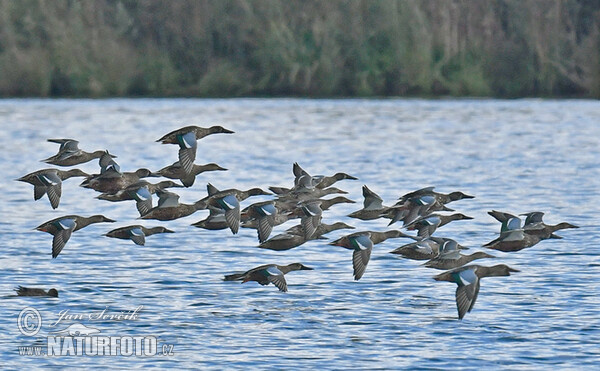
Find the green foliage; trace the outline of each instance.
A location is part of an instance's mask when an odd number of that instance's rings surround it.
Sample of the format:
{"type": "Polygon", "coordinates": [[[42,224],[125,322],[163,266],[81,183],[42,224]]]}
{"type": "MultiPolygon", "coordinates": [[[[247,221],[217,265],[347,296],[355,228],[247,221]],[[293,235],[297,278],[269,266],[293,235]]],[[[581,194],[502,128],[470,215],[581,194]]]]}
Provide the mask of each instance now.
{"type": "Polygon", "coordinates": [[[523,2],[519,0],[462,1],[342,0],[317,1],[245,0],[200,1],[126,0],[0,0],[0,96],[7,96],[265,96],[353,96],[436,95],[519,97],[526,96],[577,96],[600,97],[600,8],[598,0],[556,0],[523,2]]]}

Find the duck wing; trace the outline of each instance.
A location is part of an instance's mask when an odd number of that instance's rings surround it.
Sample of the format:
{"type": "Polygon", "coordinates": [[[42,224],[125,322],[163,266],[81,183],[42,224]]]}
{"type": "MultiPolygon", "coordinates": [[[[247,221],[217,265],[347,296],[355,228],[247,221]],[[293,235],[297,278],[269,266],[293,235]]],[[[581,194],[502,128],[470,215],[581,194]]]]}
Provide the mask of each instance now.
{"type": "Polygon", "coordinates": [[[269,282],[273,283],[281,292],[287,292],[287,283],[285,279],[284,275],[278,268],[273,266],[266,269],[268,276],[267,278],[269,282]]]}
{"type": "Polygon", "coordinates": [[[142,229],[138,227],[134,228],[131,228],[129,231],[130,238],[135,244],[140,245],[145,245],[145,235],[142,229]]]}
{"type": "Polygon", "coordinates": [[[353,261],[354,279],[359,280],[363,275],[366,269],[366,267],[370,259],[372,248],[361,250],[353,250],[353,261]]]}
{"type": "Polygon", "coordinates": [[[182,135],[177,135],[178,142],[180,146],[179,153],[179,161],[186,174],[190,174],[193,169],[193,164],[195,160],[196,156],[197,145],[196,136],[194,132],[189,132],[182,135]]]}

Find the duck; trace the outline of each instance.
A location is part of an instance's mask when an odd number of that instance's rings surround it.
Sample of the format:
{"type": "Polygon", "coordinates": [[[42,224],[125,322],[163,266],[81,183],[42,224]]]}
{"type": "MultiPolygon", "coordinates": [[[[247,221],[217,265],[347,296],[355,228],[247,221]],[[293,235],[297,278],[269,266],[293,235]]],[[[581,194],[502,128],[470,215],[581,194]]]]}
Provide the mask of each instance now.
{"type": "Polygon", "coordinates": [[[381,197],[377,194],[368,188],[367,185],[363,185],[362,189],[362,193],[364,198],[363,204],[363,208],[348,215],[348,217],[355,218],[363,220],[372,220],[380,218],[381,216],[389,210],[389,207],[383,205],[383,201],[381,197]]]}
{"type": "Polygon", "coordinates": [[[89,225],[94,223],[109,222],[115,222],[115,220],[110,219],[102,215],[94,215],[90,217],[84,217],[76,215],[66,215],[46,222],[35,228],[36,230],[46,232],[53,235],[52,254],[53,259],[59,255],[66,243],[70,238],[72,233],[89,225]]]}
{"type": "Polygon", "coordinates": [[[348,194],[348,192],[342,190],[334,187],[331,187],[323,189],[315,189],[309,192],[299,192],[279,187],[269,187],[269,189],[279,197],[279,201],[286,202],[293,202],[291,201],[299,202],[316,199],[332,194],[348,194]]]}
{"type": "Polygon", "coordinates": [[[179,203],[180,195],[160,189],[158,189],[156,193],[159,198],[158,205],[150,210],[138,219],[154,219],[163,221],[172,220],[188,216],[196,212],[197,211],[206,209],[206,204],[203,200],[198,201],[193,204],[185,204],[179,203]]]}
{"type": "MultiPolygon", "coordinates": [[[[282,224],[288,221],[299,217],[298,212],[295,211],[282,213],[278,210],[277,214],[273,217],[273,226],[277,226],[282,224]]],[[[247,212],[242,211],[240,227],[245,228],[258,229],[259,224],[257,219],[253,219],[248,216],[247,212]]]]}
{"type": "Polygon", "coordinates": [[[332,224],[321,223],[311,237],[307,239],[304,234],[304,230],[301,224],[295,226],[290,228],[283,233],[279,234],[272,238],[262,243],[257,247],[277,251],[288,250],[299,246],[310,240],[323,239],[323,235],[336,230],[343,229],[353,229],[355,228],[342,222],[337,222],[332,224]]]}
{"type": "Polygon", "coordinates": [[[544,239],[562,239],[562,237],[556,235],[551,232],[551,229],[544,229],[539,233],[533,232],[523,229],[518,229],[516,230],[509,230],[505,232],[502,232],[498,238],[483,245],[484,247],[505,252],[515,252],[530,247],[534,246],[544,239]]]}
{"type": "Polygon", "coordinates": [[[154,184],[148,182],[144,180],[141,180],[113,194],[109,193],[103,193],[95,198],[103,200],[114,202],[130,200],[136,200],[136,207],[141,217],[150,211],[152,208],[152,194],[156,193],[159,190],[174,187],[182,187],[182,186],[172,181],[164,181],[154,184]]]}
{"type": "Polygon", "coordinates": [[[392,219],[390,225],[402,219],[404,225],[411,223],[418,218],[429,214],[436,211],[455,211],[445,206],[446,204],[456,200],[474,198],[474,197],[459,191],[446,194],[434,192],[435,187],[431,186],[408,193],[400,197],[398,202],[388,210],[386,217],[392,219]]]}
{"type": "Polygon", "coordinates": [[[249,218],[256,220],[258,239],[260,243],[261,243],[267,240],[275,224],[278,211],[277,207],[275,205],[274,201],[264,201],[266,202],[255,203],[248,208],[246,213],[249,218]]]}
{"type": "Polygon", "coordinates": [[[303,169],[300,166],[296,161],[293,165],[293,172],[295,176],[295,187],[313,188],[324,189],[329,187],[338,181],[347,179],[350,180],[359,180],[355,177],[342,172],[338,172],[332,176],[322,176],[324,175],[311,176],[303,169]]]}
{"type": "Polygon", "coordinates": [[[404,226],[413,222],[421,217],[429,215],[435,211],[454,211],[453,209],[447,208],[444,204],[437,203],[435,197],[431,195],[421,195],[412,197],[406,200],[400,201],[388,209],[388,211],[382,216],[391,219],[388,226],[392,225],[398,221],[402,221],[404,226]]]}
{"type": "Polygon", "coordinates": [[[52,208],[55,209],[59,206],[62,189],[62,181],[63,181],[72,177],[86,177],[90,175],[79,169],[72,169],[65,171],[49,168],[51,169],[43,169],[25,175],[17,180],[31,184],[34,186],[34,200],[39,200],[46,193],[52,208]]]}
{"type": "Polygon", "coordinates": [[[435,281],[445,281],[455,283],[458,285],[455,296],[458,313],[458,317],[461,321],[466,314],[472,310],[478,295],[480,287],[480,280],[485,277],[508,276],[513,272],[520,272],[503,264],[488,267],[477,265],[469,265],[461,267],[445,272],[434,277],[435,281]]]}
{"type": "Polygon", "coordinates": [[[392,230],[384,232],[364,231],[351,234],[338,239],[328,244],[328,245],[338,246],[353,250],[353,274],[355,280],[359,280],[363,275],[366,269],[374,245],[382,242],[390,238],[408,237],[413,238],[397,230],[392,230]]]}
{"type": "Polygon", "coordinates": [[[423,265],[429,268],[441,269],[445,270],[457,268],[465,265],[477,259],[490,258],[495,258],[495,256],[479,251],[469,255],[465,255],[461,254],[458,244],[453,240],[446,243],[442,251],[438,255],[438,256],[430,260],[423,265]]]}
{"type": "Polygon", "coordinates": [[[131,225],[129,226],[123,227],[112,230],[106,233],[104,236],[121,239],[128,239],[132,240],[135,244],[140,245],[145,245],[145,237],[160,233],[175,233],[175,232],[164,227],[160,226],[149,228],[139,225],[131,225]]]}
{"type": "Polygon", "coordinates": [[[416,260],[430,260],[435,258],[441,254],[445,249],[446,246],[452,248],[455,243],[457,248],[463,250],[468,248],[456,243],[457,242],[448,238],[430,237],[401,246],[400,246],[389,253],[401,255],[407,259],[416,260]]]}
{"type": "Polygon", "coordinates": [[[209,135],[219,133],[231,134],[235,132],[226,129],[221,126],[214,126],[206,128],[195,126],[187,126],[168,133],[156,141],[165,144],[177,144],[180,146],[179,153],[179,162],[186,174],[191,174],[193,170],[193,163],[196,157],[197,141],[209,135]]]}
{"type": "MultiPolygon", "coordinates": [[[[73,139],[49,139],[46,141],[60,144],[60,148],[57,154],[41,161],[58,166],[72,166],[88,162],[94,159],[99,158],[103,155],[109,152],[106,150],[99,150],[91,153],[83,151],[78,147],[79,142],[73,139]]],[[[115,158],[116,156],[108,154],[115,158]]]]}
{"type": "Polygon", "coordinates": [[[125,172],[121,173],[114,171],[106,171],[105,173],[95,176],[90,177],[80,184],[81,187],[92,189],[99,192],[113,194],[135,183],[139,182],[141,178],[150,177],[154,176],[150,170],[142,167],[134,172],[125,172]]]}
{"type": "Polygon", "coordinates": [[[400,197],[399,200],[400,202],[405,201],[411,198],[426,195],[433,196],[438,203],[445,204],[455,201],[463,199],[472,199],[476,197],[469,195],[459,191],[452,192],[448,194],[439,193],[434,191],[435,187],[433,186],[429,186],[406,194],[400,197]]]}
{"type": "Polygon", "coordinates": [[[447,224],[452,221],[459,220],[468,220],[473,218],[460,213],[448,215],[432,214],[420,218],[405,226],[406,230],[417,230],[418,232],[417,236],[421,238],[426,238],[431,236],[436,230],[438,228],[447,224]]]}
{"type": "Polygon", "coordinates": [[[28,287],[18,286],[15,290],[17,294],[17,296],[37,296],[54,297],[58,297],[58,291],[54,288],[52,288],[47,291],[43,289],[39,288],[32,288],[28,287]]]}
{"type": "MultiPolygon", "coordinates": [[[[296,200],[288,199],[278,199],[274,201],[279,211],[284,213],[287,212],[292,213],[296,217],[300,217],[302,214],[301,210],[297,210],[299,204],[296,200]]],[[[315,199],[309,199],[303,202],[318,201],[322,204],[320,207],[323,212],[329,209],[333,206],[342,203],[356,203],[356,202],[345,197],[341,196],[337,196],[330,199],[323,199],[319,198],[315,199]]],[[[246,210],[242,210],[243,215],[246,210]]]]}
{"type": "Polygon", "coordinates": [[[291,263],[293,264],[285,265],[269,264],[260,266],[247,271],[243,273],[240,273],[225,275],[224,281],[242,281],[242,283],[251,281],[255,281],[262,285],[267,285],[271,283],[277,287],[282,292],[288,292],[287,284],[284,275],[292,271],[305,270],[313,270],[313,268],[308,267],[300,263],[291,263]]]}
{"type": "Polygon", "coordinates": [[[526,233],[531,234],[539,235],[541,239],[555,238],[559,236],[552,237],[554,232],[564,229],[575,229],[579,227],[570,223],[564,222],[559,223],[555,225],[548,225],[544,223],[542,219],[545,213],[542,212],[537,211],[535,212],[520,214],[526,217],[523,227],[526,233]]]}
{"type": "Polygon", "coordinates": [[[193,164],[191,172],[187,173],[181,165],[179,161],[176,162],[153,173],[154,175],[158,176],[162,176],[171,179],[175,179],[180,180],[185,187],[190,187],[194,184],[196,176],[204,172],[211,171],[227,171],[228,169],[222,167],[215,163],[210,163],[202,165],[193,164]]]}
{"type": "Polygon", "coordinates": [[[224,213],[227,224],[233,234],[238,234],[241,215],[240,202],[251,196],[264,195],[270,195],[270,193],[264,191],[259,188],[253,188],[246,191],[243,191],[235,189],[230,189],[219,191],[213,186],[210,183],[207,187],[209,190],[209,195],[198,202],[198,204],[202,204],[204,208],[213,208],[224,211],[224,213]]]}

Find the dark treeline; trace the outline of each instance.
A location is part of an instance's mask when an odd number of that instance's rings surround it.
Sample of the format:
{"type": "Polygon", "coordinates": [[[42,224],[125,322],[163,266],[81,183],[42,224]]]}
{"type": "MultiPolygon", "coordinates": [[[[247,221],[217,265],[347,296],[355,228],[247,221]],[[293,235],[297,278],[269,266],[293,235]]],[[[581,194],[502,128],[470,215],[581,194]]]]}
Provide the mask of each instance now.
{"type": "Polygon", "coordinates": [[[401,1],[315,0],[221,0],[209,1],[187,0],[159,1],[97,0],[0,0],[0,96],[339,96],[434,96],[438,95],[518,97],[523,96],[561,96],[600,97],[600,0],[463,0],[401,1]]]}

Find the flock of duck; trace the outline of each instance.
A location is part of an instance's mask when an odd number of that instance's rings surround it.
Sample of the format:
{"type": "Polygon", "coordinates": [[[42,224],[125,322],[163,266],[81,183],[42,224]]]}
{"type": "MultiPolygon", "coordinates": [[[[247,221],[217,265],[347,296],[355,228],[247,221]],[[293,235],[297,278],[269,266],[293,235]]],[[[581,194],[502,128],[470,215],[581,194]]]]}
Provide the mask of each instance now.
{"type": "MultiPolygon", "coordinates": [[[[53,209],[59,207],[62,182],[72,177],[85,177],[80,186],[101,192],[97,199],[114,202],[134,200],[141,219],[168,221],[188,216],[200,210],[209,210],[209,215],[204,219],[191,225],[209,230],[229,229],[235,235],[240,227],[257,229],[259,248],[281,251],[292,249],[308,241],[327,239],[323,236],[335,230],[355,228],[342,222],[330,224],[322,223],[322,214],[335,204],[355,202],[340,195],[326,200],[323,196],[348,193],[331,185],[341,180],[357,178],[344,173],[337,173],[331,176],[312,176],[297,163],[293,163],[294,184],[292,188],[269,187],[270,193],[258,188],[246,190],[231,189],[221,190],[208,183],[206,196],[192,204],[179,203],[179,195],[166,189],[192,186],[197,175],[210,171],[223,171],[228,170],[214,163],[202,165],[194,164],[198,140],[212,134],[233,132],[220,126],[209,127],[187,126],[164,135],[156,142],[179,145],[178,162],[154,172],[147,169],[139,169],[134,172],[122,172],[114,156],[105,150],[86,152],[80,149],[75,139],[47,139],[60,145],[58,153],[42,161],[57,166],[73,166],[99,158],[100,173],[90,175],[78,169],[64,171],[54,168],[39,170],[17,179],[34,185],[34,200],[47,196],[53,209]],[[269,238],[274,227],[292,219],[300,219],[300,223],[275,236],[269,238]],[[249,198],[257,195],[274,195],[274,199],[252,204],[242,209],[240,203],[249,198]],[[147,177],[164,177],[170,179],[156,183],[147,182],[147,177]],[[153,193],[158,197],[157,205],[153,206],[153,193]]],[[[365,273],[374,245],[393,238],[409,238],[411,242],[390,252],[411,260],[427,260],[426,267],[448,271],[435,276],[435,280],[457,283],[456,298],[459,320],[472,309],[478,294],[482,277],[506,276],[519,271],[502,264],[489,267],[469,263],[475,260],[495,257],[481,250],[467,256],[461,252],[466,248],[449,238],[433,236],[437,229],[453,221],[473,219],[461,213],[445,214],[439,212],[454,212],[445,205],[458,200],[475,198],[461,192],[437,193],[432,186],[405,194],[392,206],[383,206],[383,199],[364,185],[362,191],[364,197],[363,208],[347,215],[361,220],[390,219],[388,226],[401,222],[405,231],[417,231],[415,236],[396,229],[384,231],[362,231],[349,234],[328,244],[352,250],[353,279],[359,280],[365,273]]],[[[543,240],[560,237],[554,234],[557,230],[578,227],[568,223],[548,225],[543,222],[543,212],[521,213],[525,220],[511,214],[494,210],[488,213],[501,223],[500,236],[482,247],[510,253],[533,246],[543,240]]],[[[57,258],[73,233],[93,223],[115,222],[102,215],[89,216],[65,215],[43,223],[36,229],[53,235],[52,258],[57,258]]],[[[292,271],[313,269],[300,263],[286,265],[266,264],[244,272],[225,275],[224,281],[255,281],[262,285],[274,284],[280,291],[287,291],[286,274],[292,271]]],[[[161,225],[150,228],[136,224],[111,230],[104,236],[121,239],[128,239],[139,245],[144,245],[146,237],[159,233],[174,233],[161,225]]],[[[16,290],[19,296],[58,296],[58,291],[18,286],[16,290]]]]}

